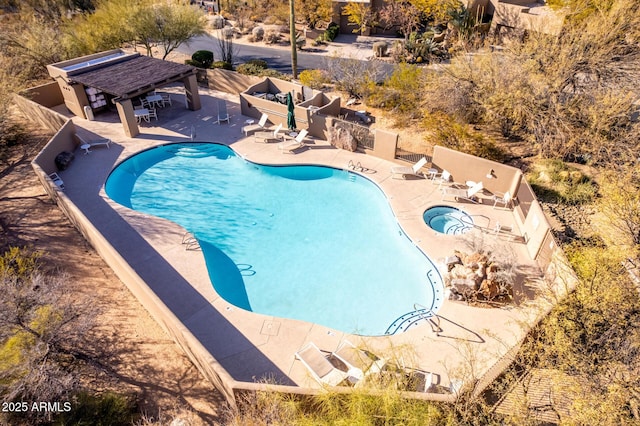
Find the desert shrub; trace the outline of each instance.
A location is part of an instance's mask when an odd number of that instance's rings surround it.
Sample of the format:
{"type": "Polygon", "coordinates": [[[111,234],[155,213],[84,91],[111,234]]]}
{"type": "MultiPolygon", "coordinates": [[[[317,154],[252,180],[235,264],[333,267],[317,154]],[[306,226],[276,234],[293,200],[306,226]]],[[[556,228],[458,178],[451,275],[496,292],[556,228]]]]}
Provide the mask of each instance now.
{"type": "Polygon", "coordinates": [[[468,125],[459,123],[453,118],[445,114],[439,113],[435,113],[426,115],[422,123],[423,127],[431,133],[432,143],[484,158],[500,162],[504,160],[506,154],[503,149],[480,133],[472,130],[468,125]]]}
{"type": "Polygon", "coordinates": [[[223,16],[219,15],[215,15],[211,20],[211,24],[212,28],[217,29],[221,29],[224,27],[225,19],[223,16]]]}
{"type": "Polygon", "coordinates": [[[94,395],[87,392],[79,392],[71,398],[71,401],[73,409],[58,416],[57,423],[62,424],[89,425],[122,425],[133,424],[140,418],[139,414],[138,405],[135,397],[129,395],[125,395],[109,392],[99,395],[94,395]]]}
{"type": "Polygon", "coordinates": [[[326,41],[333,41],[337,36],[339,32],[339,27],[337,23],[331,22],[329,24],[322,37],[326,41]]]}
{"type": "Polygon", "coordinates": [[[325,84],[329,82],[328,78],[324,74],[321,70],[305,70],[299,73],[299,78],[300,82],[304,85],[312,88],[313,89],[322,89],[325,84]]]}
{"type": "Polygon", "coordinates": [[[379,57],[384,57],[386,54],[388,46],[386,42],[384,41],[374,42],[372,49],[373,47],[374,56],[379,57]]]}
{"type": "Polygon", "coordinates": [[[257,41],[261,41],[264,37],[265,31],[263,27],[257,27],[252,30],[252,35],[256,42],[257,41]]]}
{"type": "Polygon", "coordinates": [[[254,64],[246,63],[244,63],[237,66],[236,71],[241,74],[248,75],[260,75],[264,68],[261,67],[254,64]]]}
{"type": "Polygon", "coordinates": [[[40,252],[32,252],[25,248],[11,247],[0,255],[0,276],[14,276],[20,279],[26,279],[38,269],[38,263],[41,256],[40,252]]]}
{"type": "Polygon", "coordinates": [[[201,68],[210,68],[212,63],[214,62],[214,52],[207,50],[198,50],[192,54],[191,61],[191,65],[201,68]]]}
{"type": "Polygon", "coordinates": [[[227,70],[233,70],[233,66],[231,63],[224,61],[215,61],[211,66],[211,68],[219,68],[227,70]]]}
{"type": "Polygon", "coordinates": [[[280,34],[275,30],[269,30],[265,35],[264,39],[265,43],[270,44],[274,44],[280,41],[280,34]]]}
{"type": "Polygon", "coordinates": [[[592,179],[577,169],[568,165],[560,160],[546,160],[539,163],[534,166],[532,172],[527,175],[528,180],[532,187],[539,196],[548,201],[569,204],[585,204],[593,201],[597,193],[597,188],[592,179]]]}
{"type": "Polygon", "coordinates": [[[267,62],[265,60],[259,59],[252,59],[248,61],[247,60],[246,64],[250,64],[254,65],[263,69],[266,69],[268,66],[267,62]]]}
{"type": "MultiPolygon", "coordinates": [[[[423,70],[416,66],[405,64],[400,64],[395,70],[390,77],[386,79],[382,85],[379,85],[374,82],[369,82],[366,100],[369,105],[399,112],[408,114],[413,118],[417,118],[421,116],[420,105],[422,101],[423,70]]],[[[399,117],[400,121],[404,120],[404,117],[399,117]]]]}

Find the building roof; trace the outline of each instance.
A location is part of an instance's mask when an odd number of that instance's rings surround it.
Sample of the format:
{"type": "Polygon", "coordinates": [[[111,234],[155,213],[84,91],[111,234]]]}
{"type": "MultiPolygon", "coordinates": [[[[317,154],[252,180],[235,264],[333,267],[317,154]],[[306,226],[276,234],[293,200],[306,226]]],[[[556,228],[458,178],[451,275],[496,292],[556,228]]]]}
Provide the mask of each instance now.
{"type": "Polygon", "coordinates": [[[181,79],[196,72],[194,67],[144,56],[136,56],[130,59],[69,76],[69,79],[88,87],[92,87],[117,97],[126,98],[134,96],[145,91],[152,90],[156,87],[181,79]]]}

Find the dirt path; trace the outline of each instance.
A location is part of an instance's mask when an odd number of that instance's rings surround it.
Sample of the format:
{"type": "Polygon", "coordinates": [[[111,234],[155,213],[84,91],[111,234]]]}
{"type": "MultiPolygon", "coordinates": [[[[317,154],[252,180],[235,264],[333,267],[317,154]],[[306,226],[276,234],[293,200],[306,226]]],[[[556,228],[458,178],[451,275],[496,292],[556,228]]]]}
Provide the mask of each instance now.
{"type": "Polygon", "coordinates": [[[27,149],[18,146],[12,154],[10,163],[0,163],[0,251],[11,245],[23,246],[43,251],[45,264],[68,275],[71,288],[75,292],[89,294],[100,308],[97,348],[103,353],[100,360],[110,371],[89,371],[82,379],[86,385],[95,390],[108,389],[124,393],[138,394],[142,412],[155,419],[163,417],[165,421],[179,415],[188,425],[219,424],[221,412],[225,406],[222,396],[209,382],[205,380],[173,341],[164,332],[49,198],[31,168],[30,161],[49,136],[33,128],[28,128],[33,144],[27,149]]]}

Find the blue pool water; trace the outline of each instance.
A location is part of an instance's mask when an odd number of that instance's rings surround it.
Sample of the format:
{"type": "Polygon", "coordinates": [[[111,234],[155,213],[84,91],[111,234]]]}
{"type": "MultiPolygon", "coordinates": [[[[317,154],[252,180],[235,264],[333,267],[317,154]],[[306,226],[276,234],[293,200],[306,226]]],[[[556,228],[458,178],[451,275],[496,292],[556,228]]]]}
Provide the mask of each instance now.
{"type": "Polygon", "coordinates": [[[426,210],[423,215],[424,222],[431,228],[440,233],[451,235],[457,235],[465,233],[473,228],[474,220],[465,212],[456,208],[448,206],[435,206],[426,210]]]}
{"type": "Polygon", "coordinates": [[[195,235],[202,247],[212,284],[220,296],[240,308],[264,314],[313,322],[342,331],[367,335],[382,335],[397,318],[414,310],[414,302],[436,311],[443,302],[442,279],[430,259],[412,244],[399,227],[384,195],[374,183],[353,173],[328,167],[310,166],[264,166],[245,161],[224,145],[203,143],[165,145],[140,153],[122,162],[111,174],[106,183],[106,192],[113,200],[132,209],[174,221],[195,235]]]}

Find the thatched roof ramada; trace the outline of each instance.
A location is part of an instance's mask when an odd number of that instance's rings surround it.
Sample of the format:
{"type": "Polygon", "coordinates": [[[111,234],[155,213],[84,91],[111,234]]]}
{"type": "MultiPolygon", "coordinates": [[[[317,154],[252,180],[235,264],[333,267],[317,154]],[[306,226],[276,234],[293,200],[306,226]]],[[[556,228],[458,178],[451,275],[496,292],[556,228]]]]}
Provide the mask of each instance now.
{"type": "Polygon", "coordinates": [[[92,87],[107,93],[123,99],[130,98],[164,85],[181,79],[197,72],[194,67],[144,56],[137,56],[130,59],[103,67],[72,75],[70,79],[87,87],[92,87]]]}

